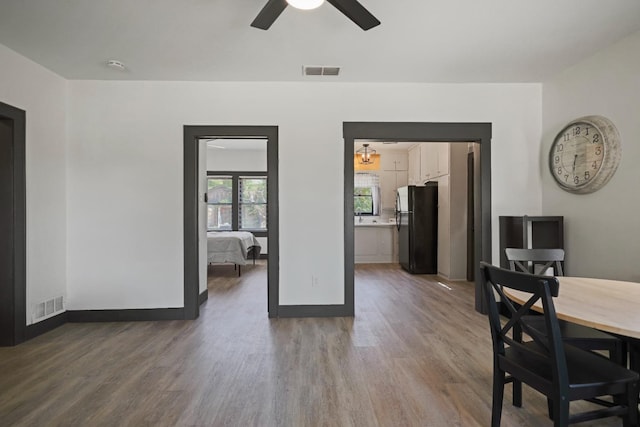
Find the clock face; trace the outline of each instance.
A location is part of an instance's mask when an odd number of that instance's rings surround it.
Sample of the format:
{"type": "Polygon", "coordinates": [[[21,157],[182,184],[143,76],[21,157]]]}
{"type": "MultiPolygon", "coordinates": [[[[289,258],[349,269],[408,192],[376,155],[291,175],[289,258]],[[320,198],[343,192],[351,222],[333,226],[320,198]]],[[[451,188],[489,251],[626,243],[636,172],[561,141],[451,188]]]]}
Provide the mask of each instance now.
{"type": "Polygon", "coordinates": [[[591,116],[572,121],[556,136],[549,154],[549,164],[551,173],[560,187],[567,191],[578,193],[590,193],[602,187],[611,178],[617,167],[620,157],[619,136],[612,123],[603,117],[597,116],[591,116]]]}

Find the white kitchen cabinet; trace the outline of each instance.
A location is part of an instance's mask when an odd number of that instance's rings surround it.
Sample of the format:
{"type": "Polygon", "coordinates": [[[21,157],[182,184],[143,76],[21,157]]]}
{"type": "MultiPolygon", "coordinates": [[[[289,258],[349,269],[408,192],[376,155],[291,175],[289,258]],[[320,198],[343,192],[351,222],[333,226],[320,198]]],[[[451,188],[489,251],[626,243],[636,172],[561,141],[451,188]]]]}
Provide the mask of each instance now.
{"type": "Polygon", "coordinates": [[[447,146],[448,173],[437,178],[438,184],[438,274],[450,280],[466,280],[467,220],[467,144],[459,143],[441,144],[447,146]]]}
{"type": "Polygon", "coordinates": [[[408,171],[408,159],[406,151],[394,150],[388,150],[382,151],[381,149],[380,154],[380,162],[382,170],[391,171],[408,171]]]}
{"type": "MultiPolygon", "coordinates": [[[[400,187],[407,186],[408,184],[408,171],[399,171],[397,172],[396,173],[396,189],[400,187]]],[[[395,200],[395,190],[394,192],[394,198],[395,200]]],[[[395,201],[394,200],[394,205],[395,205],[395,201]]]]}
{"type": "Polygon", "coordinates": [[[451,271],[450,267],[451,261],[450,219],[450,210],[449,195],[450,191],[449,184],[449,176],[443,176],[437,179],[438,183],[438,245],[437,270],[439,275],[449,278],[451,271]]]}
{"type": "Polygon", "coordinates": [[[379,174],[380,179],[381,205],[382,209],[395,209],[396,191],[398,187],[407,186],[407,171],[380,171],[379,174]]]}
{"type": "Polygon", "coordinates": [[[378,174],[380,178],[381,209],[387,209],[395,206],[396,180],[396,171],[379,171],[378,174]]]}
{"type": "Polygon", "coordinates": [[[451,145],[450,143],[435,143],[436,148],[437,164],[436,170],[437,172],[437,176],[440,176],[449,174],[449,169],[450,159],[449,161],[451,145]]]}
{"type": "Polygon", "coordinates": [[[395,224],[392,226],[393,246],[393,253],[392,262],[395,263],[399,263],[399,247],[398,230],[396,225],[395,224]]]}
{"type": "Polygon", "coordinates": [[[381,167],[378,173],[380,180],[381,204],[381,208],[392,211],[395,207],[396,193],[397,188],[403,186],[407,185],[408,177],[408,155],[407,151],[382,148],[378,151],[381,161],[381,167]]]}
{"type": "Polygon", "coordinates": [[[421,169],[420,182],[421,184],[429,180],[433,180],[441,176],[449,174],[450,152],[451,143],[437,143],[421,143],[420,146],[421,169]]]}
{"type": "Polygon", "coordinates": [[[438,160],[437,147],[436,145],[440,143],[420,143],[421,165],[421,184],[429,180],[432,180],[438,176],[438,166],[437,162],[438,160]]]}
{"type": "Polygon", "coordinates": [[[395,226],[391,224],[379,224],[375,225],[356,225],[354,228],[354,247],[355,263],[391,263],[396,255],[394,234],[395,226]]]}
{"type": "Polygon", "coordinates": [[[421,174],[421,153],[420,144],[416,144],[408,150],[408,185],[422,185],[421,174]]]}

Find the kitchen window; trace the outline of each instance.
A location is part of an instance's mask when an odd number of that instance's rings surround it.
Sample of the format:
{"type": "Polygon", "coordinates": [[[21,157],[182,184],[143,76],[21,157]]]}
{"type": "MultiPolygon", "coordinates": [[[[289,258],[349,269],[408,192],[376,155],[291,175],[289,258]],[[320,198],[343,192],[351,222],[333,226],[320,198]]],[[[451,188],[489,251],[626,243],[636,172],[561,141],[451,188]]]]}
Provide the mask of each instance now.
{"type": "Polygon", "coordinates": [[[377,174],[369,173],[356,173],[354,176],[354,215],[379,215],[380,207],[380,195],[379,178],[377,174]]]}

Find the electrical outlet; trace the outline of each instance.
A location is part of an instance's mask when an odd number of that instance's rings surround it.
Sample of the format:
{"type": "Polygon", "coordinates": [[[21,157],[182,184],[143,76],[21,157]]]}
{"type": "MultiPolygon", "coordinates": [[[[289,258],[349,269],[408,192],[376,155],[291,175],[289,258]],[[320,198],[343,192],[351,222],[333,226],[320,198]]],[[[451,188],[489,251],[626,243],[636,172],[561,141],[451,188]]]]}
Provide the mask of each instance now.
{"type": "Polygon", "coordinates": [[[311,277],[311,281],[312,287],[315,287],[319,285],[319,278],[317,276],[313,275],[311,277]]]}

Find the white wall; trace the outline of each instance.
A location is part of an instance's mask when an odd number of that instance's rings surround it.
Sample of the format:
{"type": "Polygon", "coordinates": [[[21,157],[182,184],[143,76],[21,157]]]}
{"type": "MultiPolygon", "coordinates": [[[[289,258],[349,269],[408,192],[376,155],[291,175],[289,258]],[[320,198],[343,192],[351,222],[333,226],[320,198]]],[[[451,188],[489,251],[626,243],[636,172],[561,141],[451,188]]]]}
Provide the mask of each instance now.
{"type": "Polygon", "coordinates": [[[638,267],[638,255],[640,251],[640,222],[637,217],[640,210],[640,199],[637,195],[640,181],[640,168],[635,164],[640,157],[640,121],[637,116],[640,111],[640,31],[605,49],[565,71],[543,85],[543,142],[540,154],[543,183],[543,211],[545,215],[561,215],[565,217],[565,242],[567,262],[567,274],[574,275],[640,281],[640,271],[638,267]],[[594,193],[583,195],[576,195],[565,192],[554,184],[546,166],[548,153],[552,140],[567,122],[579,117],[592,114],[602,115],[611,119],[620,132],[622,140],[622,160],[616,173],[606,186],[594,193]]]}
{"type": "Polygon", "coordinates": [[[26,111],[26,180],[27,202],[27,308],[27,324],[31,324],[34,305],[54,297],[66,295],[66,226],[65,155],[67,108],[67,82],[52,72],[0,45],[0,101],[26,111]]]}
{"type": "Polygon", "coordinates": [[[497,260],[497,215],[539,213],[541,196],[539,154],[541,122],[541,86],[537,84],[482,84],[472,85],[282,83],[131,82],[74,81],[70,83],[70,138],[68,148],[69,296],[76,309],[166,307],[178,307],[183,305],[182,125],[279,125],[280,304],[342,304],[344,291],[343,204],[343,154],[342,123],[350,121],[493,122],[493,190],[494,256],[497,260]],[[311,275],[318,277],[319,286],[311,287],[311,275]]]}

